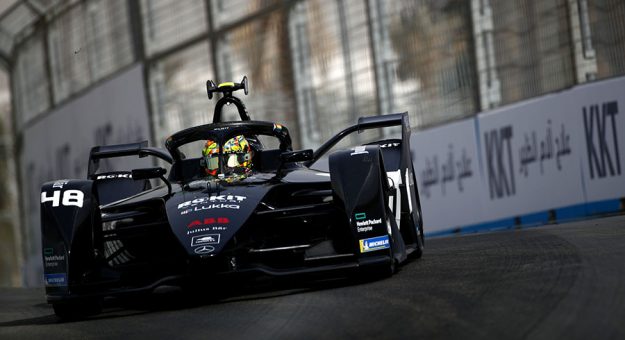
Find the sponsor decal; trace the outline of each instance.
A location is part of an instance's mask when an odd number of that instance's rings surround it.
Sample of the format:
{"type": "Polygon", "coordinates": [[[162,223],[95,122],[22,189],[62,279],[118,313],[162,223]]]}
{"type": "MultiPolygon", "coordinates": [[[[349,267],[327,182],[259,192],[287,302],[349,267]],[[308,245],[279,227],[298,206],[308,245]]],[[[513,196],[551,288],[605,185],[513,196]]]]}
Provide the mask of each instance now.
{"type": "Polygon", "coordinates": [[[360,227],[361,226],[367,226],[380,224],[382,223],[382,219],[380,218],[378,219],[373,219],[362,221],[360,221],[356,222],[356,225],[360,227]]]}
{"type": "Polygon", "coordinates": [[[490,198],[492,200],[500,199],[511,196],[515,196],[516,192],[516,183],[514,173],[512,147],[513,128],[512,125],[507,125],[497,129],[493,129],[485,132],[484,135],[487,173],[490,198]]]}
{"type": "Polygon", "coordinates": [[[380,148],[384,148],[397,147],[401,144],[397,142],[393,142],[395,143],[388,143],[380,144],[380,148]]]}
{"type": "MultiPolygon", "coordinates": [[[[588,166],[591,180],[608,177],[620,176],[622,172],[619,148],[618,136],[619,125],[616,120],[616,115],[619,114],[618,101],[611,101],[598,104],[594,104],[582,108],[583,112],[584,133],[586,145],[588,166]]],[[[564,134],[564,125],[563,127],[559,144],[556,136],[557,155],[570,153],[569,136],[564,134]],[[561,146],[566,143],[566,148],[561,146]]],[[[558,159],[558,170],[562,169],[558,159]]]]}
{"type": "MultiPolygon", "coordinates": [[[[474,176],[475,171],[474,158],[473,160],[463,146],[461,153],[454,152],[454,144],[449,144],[446,156],[442,156],[439,162],[439,155],[434,155],[430,157],[425,157],[425,168],[421,171],[421,184],[422,192],[426,198],[430,198],[431,194],[431,187],[440,186],[442,196],[446,196],[446,192],[449,186],[456,182],[457,184],[458,192],[462,193],[464,190],[464,181],[474,176]]],[[[406,184],[413,186],[412,174],[409,167],[405,172],[406,180],[406,184]]],[[[408,190],[408,196],[410,196],[412,190],[408,190]]],[[[411,198],[407,201],[411,204],[411,198]]]]}
{"type": "Polygon", "coordinates": [[[368,151],[365,150],[366,147],[364,146],[358,146],[353,148],[353,152],[349,154],[351,155],[350,156],[358,155],[363,154],[368,154],[368,151]]]}
{"type": "Polygon", "coordinates": [[[363,221],[357,221],[356,224],[358,233],[359,232],[366,232],[371,231],[373,230],[373,226],[376,225],[382,224],[382,219],[380,218],[378,219],[371,219],[363,221]]]}
{"type": "MultiPolygon", "coordinates": [[[[59,266],[60,262],[65,261],[65,255],[44,255],[44,263],[46,268],[50,268],[57,267],[59,266]]],[[[50,249],[52,248],[47,248],[50,249]]]]}
{"type": "Polygon", "coordinates": [[[186,234],[189,235],[195,234],[203,232],[208,232],[223,231],[227,230],[227,227],[225,226],[209,226],[211,227],[197,228],[198,229],[193,228],[189,230],[188,230],[186,234]]]}
{"type": "Polygon", "coordinates": [[[230,222],[228,218],[224,217],[216,217],[218,218],[211,217],[207,217],[209,218],[205,218],[202,220],[195,220],[188,224],[188,228],[195,228],[200,226],[216,224],[227,224],[230,222]]]}
{"type": "MultiPolygon", "coordinates": [[[[197,198],[192,200],[181,203],[178,205],[178,209],[184,209],[192,207],[199,205],[203,205],[211,203],[238,203],[243,201],[247,198],[245,196],[229,195],[216,195],[214,196],[197,198]]],[[[238,204],[237,207],[238,210],[238,204]]]]}
{"type": "Polygon", "coordinates": [[[196,254],[206,254],[210,253],[214,251],[214,247],[206,245],[193,249],[196,254]]]}
{"type": "Polygon", "coordinates": [[[204,235],[193,236],[191,241],[191,245],[192,247],[210,244],[218,244],[220,241],[220,234],[202,234],[204,235]]]}
{"type": "Polygon", "coordinates": [[[52,202],[52,207],[57,207],[61,205],[66,206],[76,206],[81,208],[83,205],[84,197],[84,193],[79,190],[68,190],[64,191],[56,190],[50,193],[46,192],[41,192],[41,203],[52,202]]]}
{"type": "Polygon", "coordinates": [[[67,278],[65,273],[56,273],[52,274],[46,274],[44,275],[45,279],[45,284],[49,286],[63,286],[67,285],[67,278]]]}
{"type": "Polygon", "coordinates": [[[130,173],[119,173],[115,174],[98,175],[95,180],[112,179],[125,178],[132,179],[132,174],[130,173]]]}
{"type": "Polygon", "coordinates": [[[65,185],[70,181],[66,180],[59,180],[55,182],[54,181],[52,188],[57,188],[62,189],[64,185],[65,185]]]}
{"type": "Polygon", "coordinates": [[[362,220],[366,219],[366,213],[356,213],[355,215],[355,219],[358,220],[362,220]]]}
{"type": "Polygon", "coordinates": [[[387,249],[390,247],[388,234],[383,236],[376,237],[365,239],[359,240],[360,248],[361,253],[369,252],[378,250],[387,249]]]}
{"type": "Polygon", "coordinates": [[[188,213],[214,209],[232,209],[237,210],[241,207],[237,204],[209,204],[211,205],[197,206],[183,210],[179,213],[182,215],[188,214],[188,213]]]}

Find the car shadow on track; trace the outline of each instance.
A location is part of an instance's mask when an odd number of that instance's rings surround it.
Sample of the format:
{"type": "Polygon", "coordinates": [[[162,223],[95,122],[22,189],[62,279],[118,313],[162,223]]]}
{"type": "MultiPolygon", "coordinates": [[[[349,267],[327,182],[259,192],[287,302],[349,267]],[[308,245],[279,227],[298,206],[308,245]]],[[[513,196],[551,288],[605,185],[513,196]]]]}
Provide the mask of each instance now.
{"type": "Polygon", "coordinates": [[[366,284],[374,280],[359,276],[344,276],[340,277],[327,277],[313,280],[295,279],[263,279],[250,282],[238,283],[227,282],[217,287],[209,286],[182,289],[181,287],[173,286],[159,287],[152,293],[120,298],[108,298],[103,301],[103,312],[80,320],[65,321],[61,320],[54,314],[50,305],[43,303],[31,306],[34,314],[42,314],[39,316],[3,322],[0,322],[0,327],[30,326],[37,325],[50,325],[60,323],[113,319],[167,311],[190,309],[204,306],[274,298],[303,293],[366,284]],[[214,295],[217,291],[220,295],[214,295]]]}

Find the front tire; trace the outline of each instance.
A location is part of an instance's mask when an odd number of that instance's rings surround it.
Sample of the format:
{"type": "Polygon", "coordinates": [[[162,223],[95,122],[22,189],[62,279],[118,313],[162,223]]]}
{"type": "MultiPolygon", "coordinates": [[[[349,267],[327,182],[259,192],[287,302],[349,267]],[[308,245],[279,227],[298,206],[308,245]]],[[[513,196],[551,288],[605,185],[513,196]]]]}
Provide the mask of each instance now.
{"type": "MultiPolygon", "coordinates": [[[[373,281],[390,277],[397,272],[398,265],[398,261],[395,256],[396,247],[394,238],[393,238],[392,234],[387,234],[389,239],[389,246],[388,250],[389,261],[381,264],[370,265],[360,269],[359,274],[361,280],[366,281],[373,281]]],[[[388,228],[392,230],[398,230],[390,224],[395,222],[391,217],[392,215],[388,210],[385,218],[388,228]]]]}

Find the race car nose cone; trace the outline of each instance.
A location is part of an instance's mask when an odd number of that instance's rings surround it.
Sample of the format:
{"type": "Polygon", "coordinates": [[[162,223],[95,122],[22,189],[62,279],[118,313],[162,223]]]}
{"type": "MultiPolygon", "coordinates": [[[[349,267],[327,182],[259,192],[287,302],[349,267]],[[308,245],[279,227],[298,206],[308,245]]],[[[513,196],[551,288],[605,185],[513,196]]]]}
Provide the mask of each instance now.
{"type": "Polygon", "coordinates": [[[194,257],[212,257],[218,254],[255,211],[259,203],[268,190],[257,187],[234,186],[225,188],[217,193],[209,190],[191,190],[180,193],[167,201],[166,206],[169,223],[174,234],[187,251],[188,255],[194,257]]]}

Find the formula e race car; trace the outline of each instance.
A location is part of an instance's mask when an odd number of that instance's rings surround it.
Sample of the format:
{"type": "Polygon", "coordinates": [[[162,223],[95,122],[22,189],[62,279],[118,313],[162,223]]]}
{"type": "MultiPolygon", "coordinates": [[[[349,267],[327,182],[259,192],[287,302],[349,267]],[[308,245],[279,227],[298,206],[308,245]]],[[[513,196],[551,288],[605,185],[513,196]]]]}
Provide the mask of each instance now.
{"type": "Polygon", "coordinates": [[[293,151],[288,129],[280,124],[251,120],[242,101],[232,94],[239,89],[248,92],[247,78],[240,83],[207,83],[208,98],[222,94],[215,108],[213,123],[189,128],[174,134],[165,141],[166,150],[147,146],[147,142],[93,147],[89,155],[88,180],[52,180],[41,187],[41,206],[43,266],[47,299],[59,317],[75,317],[97,312],[103,297],[150,291],[161,285],[178,285],[191,281],[208,287],[219,278],[243,275],[282,277],[338,272],[383,277],[393,274],[397,265],[409,257],[420,258],[423,250],[423,230],[419,197],[409,148],[410,130],[407,113],[362,117],[357,124],[346,128],[317,149],[293,151]],[[170,165],[169,171],[159,167],[110,172],[97,172],[102,158],[153,156],[170,165]],[[401,138],[381,140],[328,153],[340,140],[354,132],[388,127],[401,131],[401,138]],[[227,104],[234,104],[242,121],[222,121],[222,108],[227,104]],[[327,154],[327,171],[316,170],[311,166],[327,154]],[[274,140],[276,148],[266,148],[266,139],[274,140]],[[164,185],[151,187],[160,180],[164,185]]]}

